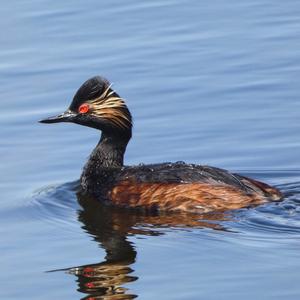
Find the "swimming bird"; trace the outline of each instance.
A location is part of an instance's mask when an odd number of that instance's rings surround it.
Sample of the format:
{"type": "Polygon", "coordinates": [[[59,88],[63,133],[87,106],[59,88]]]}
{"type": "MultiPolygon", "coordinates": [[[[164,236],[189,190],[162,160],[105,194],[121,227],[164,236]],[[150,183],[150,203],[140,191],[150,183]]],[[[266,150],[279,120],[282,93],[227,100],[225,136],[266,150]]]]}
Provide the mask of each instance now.
{"type": "Polygon", "coordinates": [[[83,169],[80,182],[82,192],[106,204],[120,207],[162,212],[166,211],[175,212],[179,211],[195,213],[205,213],[243,208],[253,206],[271,201],[279,201],[282,197],[281,192],[276,188],[259,181],[215,167],[179,162],[132,166],[124,166],[124,154],[128,143],[132,136],[132,116],[125,102],[113,88],[109,81],[102,77],[96,76],[87,80],[77,91],[68,109],[63,114],[41,120],[40,123],[47,123],[70,122],[98,129],[102,132],[99,143],[95,147],[83,169]]]}

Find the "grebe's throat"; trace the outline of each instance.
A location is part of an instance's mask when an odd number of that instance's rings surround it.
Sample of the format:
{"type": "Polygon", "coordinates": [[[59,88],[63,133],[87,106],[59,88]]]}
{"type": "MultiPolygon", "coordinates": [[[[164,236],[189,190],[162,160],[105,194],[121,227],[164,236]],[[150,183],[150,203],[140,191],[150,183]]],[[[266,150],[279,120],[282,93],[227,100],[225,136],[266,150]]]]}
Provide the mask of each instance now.
{"type": "Polygon", "coordinates": [[[91,154],[89,160],[91,160],[99,166],[97,167],[123,167],[124,155],[129,139],[123,139],[117,136],[109,136],[102,132],[101,138],[99,142],[91,154]]]}

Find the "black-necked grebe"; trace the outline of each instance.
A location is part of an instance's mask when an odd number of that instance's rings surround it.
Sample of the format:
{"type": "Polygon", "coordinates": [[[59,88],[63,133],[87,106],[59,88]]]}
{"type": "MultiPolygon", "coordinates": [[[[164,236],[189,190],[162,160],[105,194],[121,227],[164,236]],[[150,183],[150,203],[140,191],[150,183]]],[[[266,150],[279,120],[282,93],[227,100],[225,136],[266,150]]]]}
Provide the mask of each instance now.
{"type": "Polygon", "coordinates": [[[235,209],[256,205],[270,201],[280,200],[282,196],[279,190],[264,183],[214,167],[180,163],[169,163],[134,166],[123,166],[123,159],[126,147],[132,135],[132,117],[124,101],[112,88],[109,82],[102,77],[96,76],[86,81],[76,93],[68,110],[60,115],[39,121],[45,123],[71,122],[101,130],[102,134],[99,142],[93,151],[83,170],[81,177],[81,187],[84,192],[103,202],[129,208],[140,208],[148,210],[197,212],[202,213],[235,209]]]}

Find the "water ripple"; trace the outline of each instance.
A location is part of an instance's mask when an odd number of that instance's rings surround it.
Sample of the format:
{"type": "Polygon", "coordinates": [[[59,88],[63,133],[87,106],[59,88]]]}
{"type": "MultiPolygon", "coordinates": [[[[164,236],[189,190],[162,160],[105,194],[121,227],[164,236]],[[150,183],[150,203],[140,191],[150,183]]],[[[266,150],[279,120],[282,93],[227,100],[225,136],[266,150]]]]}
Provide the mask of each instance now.
{"type": "Polygon", "coordinates": [[[78,186],[78,181],[73,181],[75,182],[71,182],[59,185],[51,185],[40,189],[34,192],[32,196],[24,209],[28,209],[30,217],[44,220],[53,224],[56,226],[63,226],[66,230],[69,227],[77,226],[77,212],[79,207],[76,196],[76,190],[78,186]]]}

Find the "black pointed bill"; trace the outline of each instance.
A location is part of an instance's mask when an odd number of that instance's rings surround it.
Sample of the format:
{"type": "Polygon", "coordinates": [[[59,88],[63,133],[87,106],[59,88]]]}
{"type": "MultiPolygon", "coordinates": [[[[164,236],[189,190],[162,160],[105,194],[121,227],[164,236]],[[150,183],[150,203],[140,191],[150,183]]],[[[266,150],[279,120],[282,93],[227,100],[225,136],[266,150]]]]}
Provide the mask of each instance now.
{"type": "Polygon", "coordinates": [[[50,123],[67,122],[72,122],[77,115],[77,114],[69,110],[67,110],[67,111],[59,115],[55,116],[40,120],[39,122],[42,123],[50,123]]]}

